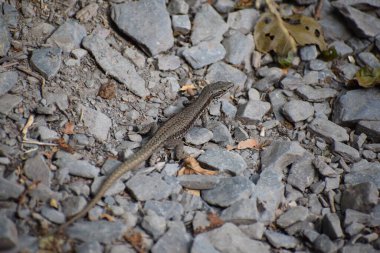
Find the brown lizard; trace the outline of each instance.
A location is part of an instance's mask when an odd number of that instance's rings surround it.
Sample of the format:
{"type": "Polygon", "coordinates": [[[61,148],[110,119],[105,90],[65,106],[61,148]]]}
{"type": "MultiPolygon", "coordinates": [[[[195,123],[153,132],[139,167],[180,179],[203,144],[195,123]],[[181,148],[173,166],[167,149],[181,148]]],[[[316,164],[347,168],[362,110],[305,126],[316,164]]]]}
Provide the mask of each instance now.
{"type": "Polygon", "coordinates": [[[145,161],[157,150],[170,140],[182,138],[185,133],[202,113],[212,100],[225,94],[234,85],[229,82],[217,82],[206,86],[196,100],[185,108],[183,111],[175,115],[164,123],[155,133],[153,137],[137,152],[130,157],[127,161],[123,163],[116,169],[112,173],[104,182],[96,194],[83,210],[73,216],[65,223],[59,227],[58,231],[62,231],[77,220],[86,215],[88,211],[94,207],[98,201],[102,198],[105,193],[114,183],[119,178],[128,171],[136,168],[145,161]]]}

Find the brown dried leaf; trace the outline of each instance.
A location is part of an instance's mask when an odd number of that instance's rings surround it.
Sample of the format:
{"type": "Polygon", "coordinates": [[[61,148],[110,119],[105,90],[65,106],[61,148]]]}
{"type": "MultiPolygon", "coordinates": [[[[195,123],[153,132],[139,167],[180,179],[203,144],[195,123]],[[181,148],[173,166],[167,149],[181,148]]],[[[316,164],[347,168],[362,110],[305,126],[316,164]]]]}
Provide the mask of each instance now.
{"type": "Polygon", "coordinates": [[[129,231],[124,237],[134,248],[137,252],[142,253],[144,253],[145,252],[145,248],[143,242],[143,238],[141,233],[132,231],[129,231]]]}
{"type": "Polygon", "coordinates": [[[61,131],[65,134],[71,135],[76,133],[74,131],[75,124],[74,126],[74,122],[70,121],[66,123],[64,129],[61,131]]]}
{"type": "Polygon", "coordinates": [[[193,85],[195,84],[187,84],[183,85],[180,89],[180,91],[184,92],[191,96],[192,96],[196,93],[194,92],[196,89],[197,88],[193,85]]]}
{"type": "Polygon", "coordinates": [[[116,84],[112,82],[109,82],[109,83],[102,85],[99,90],[98,95],[104,99],[110,99],[116,97],[116,84]]]}
{"type": "Polygon", "coordinates": [[[100,218],[105,219],[111,222],[114,222],[115,220],[115,218],[113,216],[106,213],[104,213],[100,215],[100,218]]]}
{"type": "Polygon", "coordinates": [[[219,173],[217,171],[209,170],[205,169],[200,166],[198,162],[195,158],[190,156],[184,159],[184,168],[181,168],[179,172],[178,171],[178,175],[189,174],[211,175],[215,175],[219,173]],[[188,171],[185,169],[189,169],[189,171],[188,171]]]}
{"type": "Polygon", "coordinates": [[[249,139],[242,141],[238,143],[237,148],[238,150],[245,149],[253,148],[254,149],[258,149],[260,145],[258,141],[254,139],[249,139]]]}
{"type": "Polygon", "coordinates": [[[67,152],[72,154],[75,153],[74,147],[73,149],[69,144],[67,144],[63,138],[58,138],[60,139],[57,139],[53,142],[57,143],[59,148],[67,152]]]}
{"type": "Polygon", "coordinates": [[[224,221],[215,213],[211,213],[213,212],[209,213],[208,213],[207,217],[210,222],[209,228],[210,227],[214,228],[222,226],[224,223],[224,221]]]}

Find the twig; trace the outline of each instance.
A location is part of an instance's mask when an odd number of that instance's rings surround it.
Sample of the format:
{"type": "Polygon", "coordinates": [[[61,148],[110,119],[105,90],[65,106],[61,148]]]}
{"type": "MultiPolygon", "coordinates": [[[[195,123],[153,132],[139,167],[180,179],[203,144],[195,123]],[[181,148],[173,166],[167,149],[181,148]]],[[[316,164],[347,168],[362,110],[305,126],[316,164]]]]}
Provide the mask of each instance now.
{"type": "Polygon", "coordinates": [[[45,78],[38,74],[28,69],[23,66],[18,66],[15,68],[27,74],[40,80],[41,82],[41,95],[43,99],[45,96],[44,92],[45,84],[45,78]]]}
{"type": "Polygon", "coordinates": [[[318,2],[315,8],[314,18],[318,20],[319,18],[320,20],[320,17],[323,5],[323,0],[318,0],[318,2]]]}
{"type": "Polygon", "coordinates": [[[41,142],[36,140],[30,139],[26,139],[22,141],[22,143],[29,144],[33,144],[43,146],[58,146],[58,144],[54,143],[49,143],[41,142]]]}

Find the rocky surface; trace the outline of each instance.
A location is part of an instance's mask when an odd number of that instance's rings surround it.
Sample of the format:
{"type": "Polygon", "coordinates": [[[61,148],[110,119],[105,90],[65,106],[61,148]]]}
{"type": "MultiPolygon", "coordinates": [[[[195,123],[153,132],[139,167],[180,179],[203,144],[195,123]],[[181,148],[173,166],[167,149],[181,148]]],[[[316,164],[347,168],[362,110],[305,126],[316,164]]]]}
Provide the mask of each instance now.
{"type": "MultiPolygon", "coordinates": [[[[380,91],[378,87],[363,89],[350,82],[361,67],[378,68],[380,44],[380,4],[376,1],[323,1],[319,22],[323,28],[328,45],[335,47],[339,57],[331,61],[324,60],[318,47],[314,45],[301,46],[287,69],[281,69],[274,55],[259,52],[253,38],[256,23],[265,8],[233,0],[81,1],[0,1],[0,252],[188,252],[197,253],[240,252],[380,252],[380,206],[379,201],[380,179],[380,91]],[[52,239],[49,235],[70,216],[82,210],[112,171],[144,145],[158,126],[194,100],[204,86],[217,81],[230,81],[235,85],[228,93],[211,104],[183,137],[185,155],[194,157],[178,162],[176,149],[163,148],[135,170],[122,175],[88,214],[66,230],[66,236],[52,239]]],[[[314,14],[318,0],[289,1],[276,1],[285,13],[299,12],[309,16],[314,14]]]]}

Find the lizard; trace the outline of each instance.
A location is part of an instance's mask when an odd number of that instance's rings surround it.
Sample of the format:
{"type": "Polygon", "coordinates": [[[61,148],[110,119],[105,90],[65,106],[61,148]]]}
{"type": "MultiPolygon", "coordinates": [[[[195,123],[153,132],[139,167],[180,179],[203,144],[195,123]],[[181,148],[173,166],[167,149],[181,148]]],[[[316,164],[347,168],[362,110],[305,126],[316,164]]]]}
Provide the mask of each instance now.
{"type": "Polygon", "coordinates": [[[229,89],[233,87],[233,83],[220,81],[215,83],[205,86],[196,100],[183,109],[181,112],[175,115],[168,120],[159,128],[148,142],[138,151],[131,156],[128,160],[124,162],[118,167],[108,176],[92,199],[90,201],[81,211],[69,218],[67,222],[61,225],[58,230],[60,233],[77,220],[85,216],[96,204],[103,196],[106,192],[114,183],[117,180],[125,173],[136,168],[145,161],[157,150],[165,145],[169,141],[182,138],[187,131],[199,117],[209,104],[213,100],[225,94],[229,89]]]}

